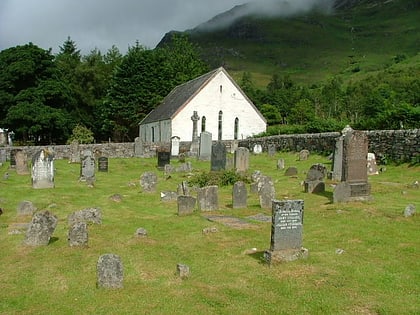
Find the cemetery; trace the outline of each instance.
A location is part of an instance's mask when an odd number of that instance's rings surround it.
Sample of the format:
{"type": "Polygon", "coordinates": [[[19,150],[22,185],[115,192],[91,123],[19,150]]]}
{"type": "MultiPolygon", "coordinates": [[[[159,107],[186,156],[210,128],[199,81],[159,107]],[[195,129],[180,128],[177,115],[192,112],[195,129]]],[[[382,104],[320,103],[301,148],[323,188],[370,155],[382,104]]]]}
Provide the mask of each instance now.
{"type": "Polygon", "coordinates": [[[279,314],[413,314],[419,311],[418,303],[420,275],[418,265],[419,233],[420,165],[408,163],[377,165],[378,171],[370,174],[367,162],[368,147],[365,135],[351,130],[337,141],[335,155],[330,158],[307,149],[285,152],[264,143],[239,148],[231,152],[219,141],[205,149],[196,148],[196,156],[176,156],[166,146],[150,157],[114,157],[83,148],[75,159],[55,159],[53,150],[14,154],[15,166],[9,158],[0,167],[0,225],[2,301],[0,305],[0,314],[128,314],[132,313],[163,314],[279,314]],[[224,182],[205,184],[205,178],[220,178],[225,178],[224,182]],[[193,185],[201,178],[200,188],[193,185]]]}

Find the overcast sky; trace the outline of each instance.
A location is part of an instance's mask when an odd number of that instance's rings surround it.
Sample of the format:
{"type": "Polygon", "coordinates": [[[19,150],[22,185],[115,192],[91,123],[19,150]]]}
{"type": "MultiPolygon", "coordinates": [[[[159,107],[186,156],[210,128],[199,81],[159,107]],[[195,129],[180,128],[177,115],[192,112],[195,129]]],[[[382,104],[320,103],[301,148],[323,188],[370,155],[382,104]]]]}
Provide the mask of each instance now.
{"type": "MultiPolygon", "coordinates": [[[[31,42],[45,49],[52,48],[55,54],[69,35],[85,55],[94,48],[98,48],[105,53],[112,45],[116,45],[123,53],[138,40],[140,44],[153,49],[166,32],[173,30],[183,31],[194,27],[210,19],[216,15],[248,1],[243,0],[102,0],[0,0],[0,50],[18,45],[22,45],[31,42]]],[[[331,1],[329,0],[289,0],[290,4],[301,6],[306,6],[318,1],[331,1]]],[[[285,0],[259,0],[258,3],[267,2],[271,3],[285,0]]]]}

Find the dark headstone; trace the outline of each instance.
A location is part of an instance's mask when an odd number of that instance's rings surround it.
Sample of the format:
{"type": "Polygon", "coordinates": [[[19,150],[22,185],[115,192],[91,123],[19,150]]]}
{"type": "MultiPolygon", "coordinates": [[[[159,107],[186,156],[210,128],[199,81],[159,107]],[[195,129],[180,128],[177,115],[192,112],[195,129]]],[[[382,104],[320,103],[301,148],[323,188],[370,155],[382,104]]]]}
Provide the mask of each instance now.
{"type": "Polygon", "coordinates": [[[292,166],[293,167],[288,167],[285,172],[285,176],[296,176],[298,174],[298,170],[297,168],[292,166]]]}
{"type": "Polygon", "coordinates": [[[232,205],[234,209],[239,208],[246,208],[247,206],[247,189],[245,183],[241,181],[237,181],[233,186],[232,195],[232,205]]]}
{"type": "Polygon", "coordinates": [[[165,165],[170,164],[170,160],[171,156],[170,150],[169,150],[165,148],[159,148],[157,152],[158,165],[157,165],[159,169],[164,169],[165,165]]]}
{"type": "Polygon", "coordinates": [[[30,225],[26,233],[25,239],[23,243],[29,246],[37,246],[48,245],[49,242],[58,222],[58,220],[56,216],[47,211],[41,212],[36,213],[33,217],[30,225]]]}
{"type": "Polygon", "coordinates": [[[325,185],[324,180],[326,176],[327,170],[327,168],[322,164],[319,163],[317,164],[312,165],[308,172],[305,180],[304,183],[305,192],[314,193],[321,193],[325,191],[325,185]]]}
{"type": "Polygon", "coordinates": [[[307,251],[302,248],[303,215],[304,213],[304,200],[273,200],[272,207],[272,218],[271,239],[270,250],[265,253],[266,260],[271,264],[276,262],[289,261],[305,257],[307,256],[307,251]]]}
{"type": "Polygon", "coordinates": [[[197,200],[198,198],[198,210],[201,211],[214,211],[219,209],[218,198],[218,186],[214,185],[212,186],[208,186],[200,188],[197,191],[198,195],[197,200]]]}
{"type": "Polygon", "coordinates": [[[235,150],[234,157],[234,167],[237,172],[244,172],[248,171],[249,165],[249,151],[247,148],[243,147],[239,147],[235,150]]]}
{"type": "Polygon", "coordinates": [[[32,187],[36,189],[53,188],[55,187],[54,180],[54,155],[47,150],[42,149],[35,154],[32,159],[32,175],[31,173],[32,181],[32,187]]]}
{"type": "Polygon", "coordinates": [[[216,171],[225,170],[226,166],[226,148],[224,144],[219,141],[212,145],[211,156],[211,171],[216,171]]]}
{"type": "Polygon", "coordinates": [[[191,214],[193,213],[197,202],[196,198],[189,196],[180,195],[177,199],[178,210],[178,214],[179,216],[191,214]]]}
{"type": "Polygon", "coordinates": [[[121,260],[119,256],[114,254],[105,254],[100,256],[97,263],[97,286],[100,288],[123,288],[123,265],[121,260]]]}
{"type": "Polygon", "coordinates": [[[98,171],[101,172],[108,172],[108,163],[109,165],[108,157],[99,157],[98,160],[98,171]]]}
{"type": "Polygon", "coordinates": [[[73,247],[74,246],[87,246],[88,244],[88,230],[87,223],[85,222],[77,222],[70,226],[68,234],[68,242],[69,246],[73,247]]]}
{"type": "Polygon", "coordinates": [[[158,181],[157,175],[153,172],[146,172],[142,174],[140,180],[140,185],[143,189],[144,192],[154,192],[156,191],[157,179],[158,181]]]}
{"type": "Polygon", "coordinates": [[[19,216],[28,215],[32,216],[36,211],[37,209],[31,201],[24,201],[20,202],[17,208],[17,215],[19,216]]]}

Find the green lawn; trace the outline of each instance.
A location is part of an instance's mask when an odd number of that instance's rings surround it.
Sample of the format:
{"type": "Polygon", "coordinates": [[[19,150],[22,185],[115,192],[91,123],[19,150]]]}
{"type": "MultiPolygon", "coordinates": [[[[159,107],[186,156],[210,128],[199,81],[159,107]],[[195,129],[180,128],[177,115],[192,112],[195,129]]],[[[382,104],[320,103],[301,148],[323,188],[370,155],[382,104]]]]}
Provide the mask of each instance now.
{"type": "MultiPolygon", "coordinates": [[[[254,228],[236,229],[206,220],[200,213],[178,218],[176,202],[168,203],[161,202],[159,191],[176,190],[177,184],[187,179],[186,174],[174,174],[168,179],[155,168],[156,159],[109,159],[109,173],[98,173],[94,189],[79,181],[79,166],[64,160],[55,160],[56,176],[54,189],[37,190],[31,189],[30,176],[20,176],[8,169],[8,163],[0,168],[0,206],[4,212],[0,217],[0,281],[1,287],[0,314],[360,314],[420,314],[420,242],[419,215],[408,218],[403,217],[404,208],[411,203],[420,211],[420,190],[409,185],[420,178],[420,166],[388,165],[386,172],[369,177],[374,201],[339,204],[332,204],[332,183],[327,181],[327,191],[321,195],[303,193],[304,172],[314,163],[323,163],[330,167],[330,162],[324,157],[312,154],[308,161],[297,161],[297,155],[289,153],[279,153],[271,158],[266,155],[250,157],[250,171],[259,170],[275,179],[277,199],[305,199],[304,237],[303,246],[309,249],[309,259],[269,267],[262,262],[262,254],[270,245],[270,223],[252,221],[254,228]],[[30,218],[16,216],[16,208],[21,200],[30,200],[41,210],[48,209],[60,219],[49,246],[32,248],[21,245],[24,235],[8,235],[13,223],[28,222],[30,218]],[[67,217],[70,213],[89,207],[102,208],[103,225],[89,225],[89,248],[70,248],[67,243],[67,217]],[[108,290],[96,288],[96,265],[99,255],[113,253],[121,256],[124,267],[124,289],[108,290]],[[140,175],[147,170],[156,170],[159,178],[157,194],[144,194],[139,186],[140,175]],[[298,178],[288,178],[276,169],[276,160],[281,157],[286,160],[286,166],[297,166],[299,170],[298,178]],[[191,269],[190,278],[182,280],[176,276],[176,263],[186,263],[191,269]],[[148,230],[147,238],[135,238],[134,233],[139,226],[148,230]],[[119,203],[108,199],[112,194],[122,194],[123,200],[119,203]],[[217,233],[202,234],[204,227],[217,227],[217,233]],[[253,247],[258,249],[253,255],[245,252],[253,247]],[[1,179],[6,171],[11,174],[8,180],[1,179]],[[336,249],[344,249],[343,254],[337,254],[336,249]]],[[[256,195],[249,194],[248,209],[231,209],[231,186],[219,188],[220,209],[217,213],[243,218],[259,213],[271,215],[271,211],[260,209],[256,195]]],[[[209,171],[209,163],[190,159],[195,170],[209,171]]]]}

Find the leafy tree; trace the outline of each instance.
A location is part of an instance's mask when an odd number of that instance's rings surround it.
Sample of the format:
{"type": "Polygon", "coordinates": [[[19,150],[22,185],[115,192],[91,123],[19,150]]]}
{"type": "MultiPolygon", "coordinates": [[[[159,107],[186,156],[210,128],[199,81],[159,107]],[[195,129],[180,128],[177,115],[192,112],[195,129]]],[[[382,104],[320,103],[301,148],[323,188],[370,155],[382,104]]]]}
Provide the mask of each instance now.
{"type": "Polygon", "coordinates": [[[72,133],[67,142],[69,144],[74,141],[78,141],[78,143],[83,144],[87,144],[92,143],[94,142],[94,138],[93,133],[91,130],[84,126],[78,124],[73,128],[72,133]]]}

